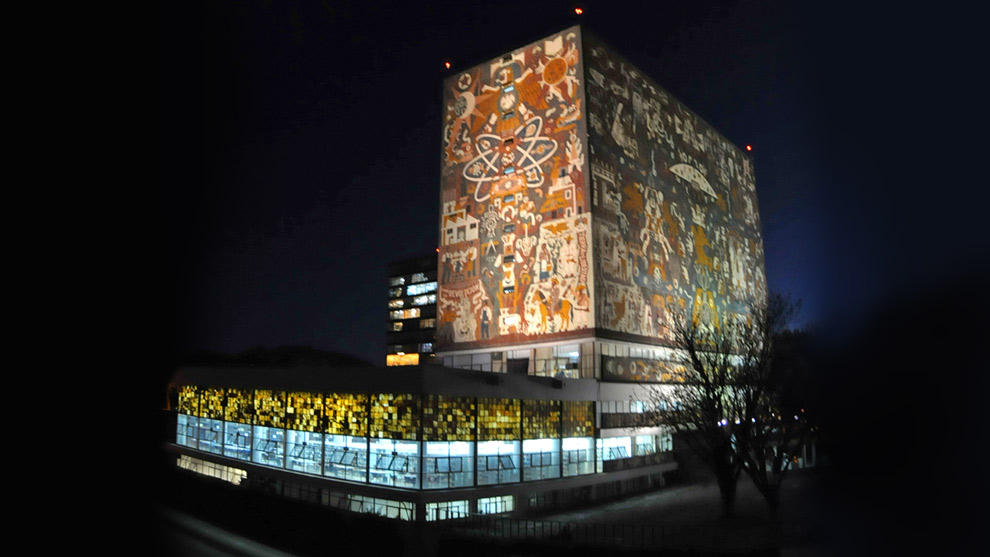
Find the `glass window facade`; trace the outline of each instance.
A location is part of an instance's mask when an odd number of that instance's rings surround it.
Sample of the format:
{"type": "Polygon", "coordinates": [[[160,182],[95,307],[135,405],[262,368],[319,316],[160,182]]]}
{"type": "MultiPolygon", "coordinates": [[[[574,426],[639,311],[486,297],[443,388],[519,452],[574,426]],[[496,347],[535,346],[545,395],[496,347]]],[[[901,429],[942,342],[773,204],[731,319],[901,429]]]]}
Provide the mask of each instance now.
{"type": "Polygon", "coordinates": [[[324,447],[322,434],[305,431],[287,430],[286,466],[288,469],[315,475],[322,474],[323,451],[324,447]]]}
{"type": "Polygon", "coordinates": [[[359,482],[367,482],[368,452],[368,438],[329,434],[324,436],[324,476],[359,482]]]}
{"type": "Polygon", "coordinates": [[[224,456],[241,460],[250,461],[251,457],[252,437],[251,426],[246,424],[231,422],[225,422],[224,445],[223,452],[224,456]]]}
{"type": "Polygon", "coordinates": [[[280,468],[284,468],[285,442],[285,430],[281,428],[261,426],[254,426],[253,431],[253,442],[252,461],[259,464],[280,468]]]}
{"type": "Polygon", "coordinates": [[[390,439],[372,439],[370,443],[369,460],[370,465],[369,476],[369,483],[390,486],[408,488],[419,488],[420,483],[419,479],[420,443],[413,441],[394,441],[390,439]]]}
{"type": "Polygon", "coordinates": [[[474,443],[463,441],[427,441],[425,445],[423,484],[423,489],[443,489],[459,487],[470,487],[474,485],[473,459],[474,455],[474,443]]]}
{"type": "Polygon", "coordinates": [[[433,503],[427,503],[425,507],[426,517],[426,521],[432,521],[452,519],[467,517],[469,514],[469,500],[459,500],[457,501],[449,501],[433,503]]]}
{"type": "Polygon", "coordinates": [[[593,437],[585,437],[583,438],[564,438],[562,441],[562,450],[563,472],[564,476],[574,476],[595,473],[595,443],[593,437]]]}
{"type": "Polygon", "coordinates": [[[521,463],[519,441],[479,441],[477,445],[477,485],[493,485],[519,482],[521,463]]]}
{"type": "Polygon", "coordinates": [[[193,449],[265,466],[342,480],[413,489],[449,489],[543,480],[595,473],[604,461],[671,450],[670,434],[595,439],[594,402],[460,397],[443,395],[318,393],[259,390],[185,388],[180,390],[180,412],[177,417],[176,443],[193,449]]]}
{"type": "Polygon", "coordinates": [[[528,481],[558,478],[561,474],[561,466],[560,439],[527,439],[522,442],[523,452],[522,462],[523,466],[523,480],[528,481]]]}

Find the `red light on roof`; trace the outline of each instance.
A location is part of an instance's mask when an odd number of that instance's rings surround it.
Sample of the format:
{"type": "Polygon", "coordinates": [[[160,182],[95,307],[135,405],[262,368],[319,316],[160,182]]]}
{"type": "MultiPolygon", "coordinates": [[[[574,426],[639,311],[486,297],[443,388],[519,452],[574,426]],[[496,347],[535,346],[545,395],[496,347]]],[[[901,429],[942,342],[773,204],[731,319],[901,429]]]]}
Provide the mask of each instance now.
{"type": "Polygon", "coordinates": [[[751,145],[747,145],[746,148],[747,151],[752,151],[752,147],[751,145]]]}
{"type": "Polygon", "coordinates": [[[440,249],[439,251],[439,248],[436,248],[436,252],[439,253],[440,249]]]}
{"type": "Polygon", "coordinates": [[[451,63],[449,62],[445,62],[445,66],[448,70],[451,66],[451,63]]]}
{"type": "Polygon", "coordinates": [[[579,8],[575,8],[574,11],[577,15],[581,15],[583,13],[583,9],[579,8]]]}

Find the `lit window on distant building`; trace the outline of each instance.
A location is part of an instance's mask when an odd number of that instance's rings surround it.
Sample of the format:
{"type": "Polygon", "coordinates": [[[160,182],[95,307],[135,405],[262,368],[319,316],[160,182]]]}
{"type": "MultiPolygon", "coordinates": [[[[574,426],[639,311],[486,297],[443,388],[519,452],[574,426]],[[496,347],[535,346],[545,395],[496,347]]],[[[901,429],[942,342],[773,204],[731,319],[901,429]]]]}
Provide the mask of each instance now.
{"type": "Polygon", "coordinates": [[[403,300],[390,300],[388,306],[389,304],[389,308],[401,308],[405,305],[403,300]]]}
{"type": "Polygon", "coordinates": [[[402,327],[403,323],[401,321],[397,322],[389,323],[389,330],[394,331],[402,331],[402,327]]]}
{"type": "Polygon", "coordinates": [[[392,279],[391,277],[389,284],[392,286],[397,286],[404,285],[405,283],[405,278],[403,277],[393,277],[392,279]]]}
{"type": "Polygon", "coordinates": [[[413,283],[417,283],[421,282],[426,281],[428,277],[423,273],[416,273],[412,275],[410,282],[413,283]]]}
{"type": "MultiPolygon", "coordinates": [[[[412,301],[412,305],[417,306],[421,306],[434,303],[436,302],[436,294],[431,294],[427,295],[423,295],[415,297],[412,301]]],[[[401,307],[400,305],[395,307],[401,307]]]]}
{"type": "Polygon", "coordinates": [[[387,355],[387,366],[398,366],[419,365],[419,353],[411,353],[409,354],[391,354],[387,355]]]}
{"type": "Polygon", "coordinates": [[[436,324],[435,318],[426,318],[420,320],[419,325],[421,329],[430,328],[435,328],[436,324]]]}
{"type": "Polygon", "coordinates": [[[395,310],[390,312],[390,318],[394,320],[407,319],[420,317],[421,310],[418,308],[408,308],[410,309],[399,310],[395,310]]]}
{"type": "Polygon", "coordinates": [[[406,288],[407,295],[413,296],[435,292],[437,289],[437,282],[434,281],[424,283],[411,285],[406,288]]]}
{"type": "Polygon", "coordinates": [[[422,353],[428,353],[433,351],[433,343],[421,343],[419,351],[422,353]]]}
{"type": "Polygon", "coordinates": [[[389,297],[395,298],[396,297],[402,296],[403,292],[403,288],[399,287],[400,288],[395,288],[389,289],[389,297]]]}

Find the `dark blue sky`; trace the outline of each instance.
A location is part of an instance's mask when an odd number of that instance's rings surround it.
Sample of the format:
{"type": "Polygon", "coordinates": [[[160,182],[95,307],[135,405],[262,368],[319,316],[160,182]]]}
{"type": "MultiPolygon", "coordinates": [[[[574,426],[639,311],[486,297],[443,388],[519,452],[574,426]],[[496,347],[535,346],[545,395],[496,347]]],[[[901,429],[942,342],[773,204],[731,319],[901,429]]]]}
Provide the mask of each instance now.
{"type": "MultiPolygon", "coordinates": [[[[905,102],[886,95],[902,80],[901,66],[884,37],[873,31],[877,13],[850,19],[842,10],[794,9],[789,2],[584,2],[585,14],[576,19],[568,2],[429,3],[431,7],[376,7],[370,2],[209,2],[197,10],[165,6],[160,16],[160,154],[157,235],[161,241],[163,339],[176,356],[200,350],[236,352],[255,346],[304,345],[352,354],[381,364],[385,337],[385,280],[388,261],[433,251],[437,243],[441,84],[448,59],[454,72],[579,21],[624,55],[738,145],[753,144],[769,286],[803,301],[802,323],[853,315],[887,291],[892,276],[903,276],[911,250],[899,244],[893,212],[915,206],[916,185],[897,180],[873,163],[898,151],[877,132],[896,118],[882,108],[905,102]],[[899,202],[889,200],[893,181],[897,184],[899,202]]],[[[913,281],[932,271],[918,268],[913,281]]]]}

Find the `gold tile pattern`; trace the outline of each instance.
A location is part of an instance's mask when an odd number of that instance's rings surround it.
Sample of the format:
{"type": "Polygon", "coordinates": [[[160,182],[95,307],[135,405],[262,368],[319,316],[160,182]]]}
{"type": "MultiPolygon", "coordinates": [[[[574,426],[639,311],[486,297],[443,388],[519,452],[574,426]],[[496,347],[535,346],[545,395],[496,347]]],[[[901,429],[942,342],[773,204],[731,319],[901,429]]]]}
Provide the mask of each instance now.
{"type": "Polygon", "coordinates": [[[255,425],[280,428],[285,427],[285,393],[281,391],[261,390],[255,390],[254,405],[255,425]]]}
{"type": "Polygon", "coordinates": [[[478,441],[501,440],[518,440],[520,436],[520,400],[516,399],[484,398],[479,398],[478,405],[478,441]]]}
{"type": "Polygon", "coordinates": [[[560,401],[550,400],[524,400],[522,404],[522,430],[524,439],[535,439],[560,438],[561,410],[560,401]]]}
{"type": "Polygon", "coordinates": [[[366,437],[367,431],[368,410],[367,412],[368,395],[364,394],[328,393],[325,398],[324,409],[326,420],[325,433],[333,435],[343,435],[359,437],[366,437]]]}
{"type": "Polygon", "coordinates": [[[251,425],[253,421],[253,391],[241,389],[226,389],[226,403],[224,411],[224,419],[227,421],[251,425]]]}
{"type": "Polygon", "coordinates": [[[369,424],[369,436],[374,437],[405,440],[418,440],[420,423],[420,400],[418,396],[411,394],[401,394],[379,393],[371,396],[371,412],[369,424]]]}
{"type": "Polygon", "coordinates": [[[323,430],[322,424],[324,412],[323,411],[324,403],[322,394],[306,392],[291,392],[287,394],[286,418],[287,428],[299,431],[314,432],[319,432],[323,430]]]}
{"type": "Polygon", "coordinates": [[[594,435],[594,426],[595,422],[594,405],[593,401],[563,401],[562,433],[564,437],[590,437],[594,435]]]}
{"type": "Polygon", "coordinates": [[[194,416],[199,416],[200,408],[199,389],[195,386],[187,386],[182,387],[179,393],[178,409],[179,413],[194,416]]]}
{"type": "Polygon", "coordinates": [[[224,398],[224,389],[210,388],[203,388],[201,391],[201,417],[219,420],[223,420],[224,398]]]}
{"type": "Polygon", "coordinates": [[[423,435],[425,441],[473,441],[476,415],[474,399],[469,398],[429,394],[425,398],[423,409],[423,435]]]}

